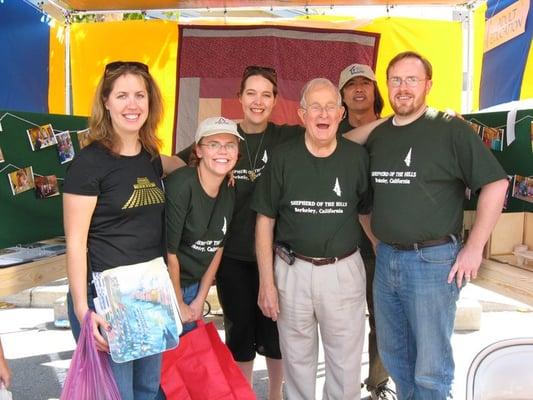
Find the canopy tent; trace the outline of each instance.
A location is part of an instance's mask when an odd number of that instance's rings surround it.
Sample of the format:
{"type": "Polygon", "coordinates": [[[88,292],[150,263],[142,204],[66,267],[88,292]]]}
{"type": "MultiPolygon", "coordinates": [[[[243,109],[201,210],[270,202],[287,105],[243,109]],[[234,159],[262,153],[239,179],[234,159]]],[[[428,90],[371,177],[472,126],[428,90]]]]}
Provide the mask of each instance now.
{"type": "MultiPolygon", "coordinates": [[[[429,1],[413,0],[397,0],[393,2],[382,0],[332,0],[330,1],[318,0],[208,0],[54,0],[53,6],[61,8],[65,10],[74,11],[115,10],[140,10],[163,9],[183,9],[210,8],[260,7],[292,7],[305,6],[309,7],[318,6],[346,6],[379,4],[383,5],[392,4],[418,4],[423,5],[434,4],[457,5],[466,3],[453,0],[433,0],[429,1]]],[[[45,0],[44,3],[52,3],[45,0]]]]}

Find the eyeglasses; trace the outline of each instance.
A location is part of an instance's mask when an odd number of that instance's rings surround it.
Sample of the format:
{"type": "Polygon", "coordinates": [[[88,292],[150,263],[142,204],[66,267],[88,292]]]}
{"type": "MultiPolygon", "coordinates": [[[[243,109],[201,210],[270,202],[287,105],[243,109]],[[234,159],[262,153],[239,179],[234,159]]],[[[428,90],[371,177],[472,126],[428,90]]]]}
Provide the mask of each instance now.
{"type": "Polygon", "coordinates": [[[315,103],[314,103],[309,106],[309,107],[303,109],[311,113],[316,114],[321,114],[325,111],[328,114],[333,114],[338,110],[340,106],[334,103],[329,103],[324,106],[324,107],[319,104],[315,103]]]}
{"type": "Polygon", "coordinates": [[[147,73],[149,72],[149,69],[147,65],[143,63],[134,61],[115,61],[110,63],[109,63],[105,66],[105,70],[104,74],[107,74],[108,72],[112,72],[124,66],[134,67],[139,69],[147,73]]]}
{"type": "Polygon", "coordinates": [[[224,144],[221,143],[216,141],[210,141],[212,142],[204,143],[199,143],[199,145],[207,147],[209,150],[214,151],[218,151],[222,148],[223,148],[228,152],[234,152],[238,150],[238,144],[233,142],[231,142],[224,144]]]}
{"type": "Polygon", "coordinates": [[[392,77],[388,79],[388,82],[391,87],[397,88],[401,86],[403,82],[409,87],[416,87],[422,81],[424,81],[428,79],[423,79],[413,76],[409,76],[404,79],[403,79],[399,77],[392,77]]]}
{"type": "Polygon", "coordinates": [[[247,75],[259,72],[264,72],[277,76],[277,73],[275,69],[270,67],[258,66],[254,65],[250,65],[245,68],[243,75],[247,75]]]}

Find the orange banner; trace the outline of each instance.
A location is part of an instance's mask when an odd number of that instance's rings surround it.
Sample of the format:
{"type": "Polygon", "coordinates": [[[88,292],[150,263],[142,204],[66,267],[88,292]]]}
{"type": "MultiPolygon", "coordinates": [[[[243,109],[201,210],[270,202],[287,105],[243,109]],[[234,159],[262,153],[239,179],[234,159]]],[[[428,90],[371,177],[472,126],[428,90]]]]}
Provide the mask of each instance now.
{"type": "Polygon", "coordinates": [[[530,4],[530,0],[519,0],[509,6],[490,18],[486,21],[485,38],[485,44],[484,48],[485,52],[490,50],[525,32],[525,26],[530,4]]]}

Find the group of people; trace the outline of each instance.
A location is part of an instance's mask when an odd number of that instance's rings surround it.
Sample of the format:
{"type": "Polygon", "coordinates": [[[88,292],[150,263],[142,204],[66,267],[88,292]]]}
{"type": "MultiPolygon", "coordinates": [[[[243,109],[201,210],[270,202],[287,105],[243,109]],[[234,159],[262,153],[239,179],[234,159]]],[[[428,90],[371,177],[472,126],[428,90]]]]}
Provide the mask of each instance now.
{"type": "MultiPolygon", "coordinates": [[[[276,70],[254,65],[244,69],[238,95],[244,115],[239,125],[219,115],[199,123],[193,145],[172,157],[160,155],[156,128],[162,113],[161,95],[145,63],[116,61],[107,65],[97,89],[90,119],[90,144],[77,154],[68,170],[64,185],[64,220],[67,243],[67,265],[70,288],[69,309],[73,334],[79,335],[79,325],[96,295],[91,282],[94,275],[118,266],[135,264],[166,255],[170,278],[173,283],[185,332],[194,329],[213,279],[224,311],[225,341],[250,384],[256,353],[265,356],[269,375],[269,400],[282,399],[283,380],[289,400],[315,399],[319,328],[325,352],[324,400],[359,399],[361,394],[361,357],[364,341],[366,307],[370,312],[369,375],[365,381],[371,399],[390,398],[389,375],[394,381],[399,399],[446,399],[450,394],[454,366],[450,343],[457,297],[464,282],[476,277],[483,246],[499,215],[507,186],[506,173],[464,122],[429,108],[425,101],[432,84],[431,64],[416,52],[397,54],[387,68],[387,85],[394,116],[379,120],[383,105],[373,70],[366,65],[352,64],[341,72],[338,87],[325,78],[313,79],[304,86],[298,113],[303,125],[276,125],[269,121],[278,93],[276,70]],[[476,222],[465,245],[461,241],[462,205],[465,188],[480,192],[476,222]],[[128,201],[139,182],[163,193],[136,205],[128,201]]],[[[161,354],[125,363],[110,362],[122,399],[164,399],[159,384],[161,354]]],[[[91,321],[98,349],[109,351],[103,332],[113,328],[95,313],[91,321]]]]}

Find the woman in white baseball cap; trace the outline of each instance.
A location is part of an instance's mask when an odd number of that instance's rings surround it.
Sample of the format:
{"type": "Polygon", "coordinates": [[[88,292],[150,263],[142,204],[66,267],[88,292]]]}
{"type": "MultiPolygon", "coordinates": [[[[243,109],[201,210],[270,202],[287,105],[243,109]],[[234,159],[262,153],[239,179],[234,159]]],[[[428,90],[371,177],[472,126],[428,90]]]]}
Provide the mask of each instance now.
{"type": "MultiPolygon", "coordinates": [[[[278,90],[276,69],[266,66],[249,65],[244,69],[237,95],[243,111],[243,119],[238,125],[238,131],[244,139],[239,145],[241,155],[233,172],[236,191],[235,207],[232,222],[229,228],[223,256],[216,277],[217,292],[223,309],[226,343],[247,379],[252,384],[253,364],[256,353],[265,356],[269,378],[269,400],[278,400],[282,398],[282,376],[281,356],[276,323],[263,315],[257,304],[259,279],[254,247],[256,214],[250,208],[251,198],[255,185],[277,145],[304,133],[305,129],[298,125],[279,125],[272,123],[270,119],[276,103],[278,90]]],[[[182,160],[187,161],[191,152],[191,146],[177,154],[182,160]]]]}
{"type": "Polygon", "coordinates": [[[166,238],[168,270],[175,289],[185,334],[196,326],[195,322],[202,317],[203,306],[219,265],[228,227],[232,218],[235,199],[235,188],[228,184],[228,175],[238,160],[240,135],[234,122],[222,117],[213,117],[202,121],[198,127],[192,152],[194,161],[190,167],[182,168],[169,175],[165,180],[166,196],[166,238]]]}

